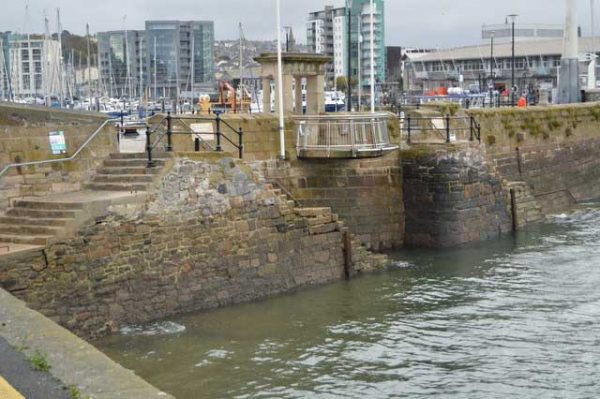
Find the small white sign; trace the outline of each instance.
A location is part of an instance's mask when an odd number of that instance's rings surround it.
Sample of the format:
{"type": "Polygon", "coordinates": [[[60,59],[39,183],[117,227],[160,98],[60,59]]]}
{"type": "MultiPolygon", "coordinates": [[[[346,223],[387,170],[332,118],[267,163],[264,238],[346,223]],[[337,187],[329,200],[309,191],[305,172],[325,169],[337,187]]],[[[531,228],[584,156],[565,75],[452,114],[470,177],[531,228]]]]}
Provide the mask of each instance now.
{"type": "Polygon", "coordinates": [[[193,142],[196,138],[200,138],[203,141],[214,141],[215,137],[213,125],[212,123],[197,123],[195,124],[190,124],[190,127],[193,132],[192,137],[193,142]]]}
{"type": "Polygon", "coordinates": [[[67,147],[63,131],[57,131],[55,132],[49,132],[49,138],[50,148],[53,155],[59,155],[66,154],[67,147]]]}

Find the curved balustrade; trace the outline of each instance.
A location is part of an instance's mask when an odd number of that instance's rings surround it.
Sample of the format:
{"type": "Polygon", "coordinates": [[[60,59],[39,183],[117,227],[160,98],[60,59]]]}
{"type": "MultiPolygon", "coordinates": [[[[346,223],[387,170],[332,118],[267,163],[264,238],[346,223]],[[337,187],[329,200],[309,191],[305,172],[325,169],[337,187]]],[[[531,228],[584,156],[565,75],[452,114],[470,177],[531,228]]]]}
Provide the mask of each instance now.
{"type": "Polygon", "coordinates": [[[350,114],[307,116],[295,118],[297,129],[297,152],[299,158],[351,158],[380,156],[399,147],[391,144],[388,131],[389,115],[384,113],[376,114],[350,114]]]}

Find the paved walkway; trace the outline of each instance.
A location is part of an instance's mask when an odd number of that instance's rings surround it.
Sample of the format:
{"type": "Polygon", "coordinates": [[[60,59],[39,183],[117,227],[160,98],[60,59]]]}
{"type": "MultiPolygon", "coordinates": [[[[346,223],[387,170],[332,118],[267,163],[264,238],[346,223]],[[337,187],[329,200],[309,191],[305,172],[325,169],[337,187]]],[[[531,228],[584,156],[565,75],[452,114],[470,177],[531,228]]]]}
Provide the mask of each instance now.
{"type": "MultiPolygon", "coordinates": [[[[77,386],[83,397],[90,397],[94,399],[167,399],[173,397],[160,391],[133,373],[113,361],[94,347],[38,313],[30,309],[21,301],[0,288],[0,336],[12,347],[26,347],[23,352],[29,356],[38,351],[44,355],[51,367],[49,376],[57,379],[46,382],[61,381],[58,386],[77,386]]],[[[34,374],[35,378],[30,380],[23,374],[24,383],[17,378],[30,366],[21,364],[18,357],[23,355],[9,348],[6,352],[6,356],[18,356],[5,361],[4,353],[0,352],[0,372],[10,384],[22,393],[27,399],[38,398],[34,396],[28,396],[26,389],[34,388],[43,376],[39,374],[34,374]]],[[[64,398],[48,394],[60,391],[47,391],[46,395],[38,397],[45,399],[64,398]]],[[[70,393],[67,389],[65,398],[70,398],[70,393]]],[[[7,384],[3,388],[10,389],[7,384]]],[[[8,395],[7,399],[14,399],[8,395]]],[[[0,393],[0,398],[4,398],[0,393]]]]}
{"type": "Polygon", "coordinates": [[[5,399],[46,399],[50,398],[55,399],[71,399],[71,394],[67,387],[47,372],[35,371],[27,360],[24,354],[16,350],[9,345],[6,340],[0,337],[0,398],[5,399]]]}

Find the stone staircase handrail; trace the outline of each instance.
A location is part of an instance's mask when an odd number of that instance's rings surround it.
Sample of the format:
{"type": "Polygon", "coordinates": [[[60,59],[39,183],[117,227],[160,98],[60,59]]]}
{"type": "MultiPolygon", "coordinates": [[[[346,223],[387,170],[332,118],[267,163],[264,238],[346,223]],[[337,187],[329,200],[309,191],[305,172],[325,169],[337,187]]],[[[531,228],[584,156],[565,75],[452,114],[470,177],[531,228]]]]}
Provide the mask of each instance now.
{"type": "Polygon", "coordinates": [[[33,166],[48,164],[66,162],[75,160],[78,156],[98,135],[109,123],[113,123],[121,121],[118,119],[109,119],[104,121],[102,125],[78,148],[72,156],[66,158],[52,159],[39,161],[35,161],[20,163],[14,163],[6,165],[0,172],[0,180],[11,168],[33,166]]]}

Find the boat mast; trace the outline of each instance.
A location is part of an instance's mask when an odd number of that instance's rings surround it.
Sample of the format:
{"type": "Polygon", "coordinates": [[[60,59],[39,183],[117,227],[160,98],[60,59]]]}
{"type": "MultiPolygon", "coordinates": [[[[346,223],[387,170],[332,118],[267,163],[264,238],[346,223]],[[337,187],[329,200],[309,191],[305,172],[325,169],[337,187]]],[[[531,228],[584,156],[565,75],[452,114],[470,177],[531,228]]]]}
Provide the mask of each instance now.
{"type": "Polygon", "coordinates": [[[126,25],[126,20],[127,16],[125,15],[123,19],[125,27],[124,33],[125,31],[125,47],[126,69],[126,84],[128,91],[128,98],[132,98],[131,75],[130,65],[129,46],[128,37],[128,33],[126,25]]]}
{"type": "Polygon", "coordinates": [[[44,97],[45,105],[49,108],[51,104],[50,95],[51,69],[48,60],[48,55],[50,35],[49,21],[46,15],[44,16],[45,26],[45,32],[43,50],[43,65],[44,97]]]}
{"type": "Polygon", "coordinates": [[[144,92],[143,85],[143,72],[142,47],[142,43],[141,38],[138,39],[139,45],[138,44],[139,54],[139,88],[140,104],[138,105],[142,106],[144,92]]]}
{"type": "Polygon", "coordinates": [[[239,26],[239,71],[240,79],[239,83],[240,101],[239,100],[240,107],[240,111],[243,111],[242,107],[243,101],[244,90],[243,81],[243,73],[244,69],[243,58],[243,45],[242,24],[240,21],[239,26]]]}
{"type": "Polygon", "coordinates": [[[59,82],[59,88],[60,108],[62,108],[64,101],[63,82],[62,59],[63,61],[62,48],[62,28],[60,20],[60,9],[57,9],[57,26],[59,46],[58,50],[59,56],[58,62],[59,82]]]}
{"type": "Polygon", "coordinates": [[[92,91],[91,76],[91,72],[90,41],[89,24],[86,24],[86,28],[87,48],[87,74],[88,92],[88,96],[89,100],[90,108],[92,107],[92,98],[93,94],[92,91]]]}

